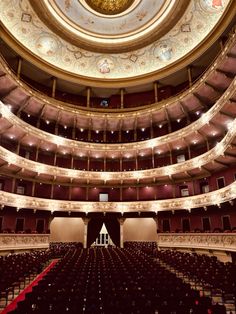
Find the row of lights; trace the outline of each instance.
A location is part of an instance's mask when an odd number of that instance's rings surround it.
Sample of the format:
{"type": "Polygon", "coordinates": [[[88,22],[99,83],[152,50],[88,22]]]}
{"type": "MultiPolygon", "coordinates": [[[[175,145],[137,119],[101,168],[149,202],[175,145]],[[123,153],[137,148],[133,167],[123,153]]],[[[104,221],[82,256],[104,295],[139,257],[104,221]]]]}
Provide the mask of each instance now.
{"type": "MultiPolygon", "coordinates": [[[[198,116],[199,116],[201,112],[200,111],[196,111],[195,115],[196,114],[198,116]]],[[[49,120],[45,120],[46,124],[49,125],[50,123],[50,121],[49,120]]],[[[181,120],[181,118],[178,118],[178,119],[176,120],[179,124],[181,120]]],[[[11,110],[12,108],[12,106],[10,105],[8,105],[8,109],[11,110]]],[[[157,125],[160,127],[158,128],[162,128],[163,125],[161,124],[157,125]]],[[[141,128],[141,131],[144,132],[145,130],[145,128],[141,128]]],[[[80,131],[82,132],[85,130],[82,128],[80,128],[80,131]]],[[[28,113],[27,116],[29,118],[32,116],[28,113]]],[[[64,129],[67,129],[67,125],[64,125],[64,129]]],[[[99,130],[96,130],[96,133],[99,133],[99,130]]],[[[126,133],[129,133],[129,130],[126,130],[126,133]]],[[[114,132],[112,129],[111,133],[113,134],[114,132]]]]}

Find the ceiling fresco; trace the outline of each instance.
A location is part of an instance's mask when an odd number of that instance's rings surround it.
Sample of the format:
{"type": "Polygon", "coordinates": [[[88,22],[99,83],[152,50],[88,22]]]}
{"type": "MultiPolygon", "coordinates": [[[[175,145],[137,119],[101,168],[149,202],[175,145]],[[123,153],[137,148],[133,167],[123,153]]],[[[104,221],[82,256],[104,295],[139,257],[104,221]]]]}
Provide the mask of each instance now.
{"type": "MultiPolygon", "coordinates": [[[[210,36],[216,25],[220,23],[232,3],[230,0],[191,0],[173,27],[159,38],[148,44],[144,41],[141,48],[119,53],[111,53],[99,52],[99,47],[107,44],[106,40],[116,43],[125,44],[130,34],[137,37],[152,31],[155,23],[161,23],[165,21],[165,14],[174,6],[175,1],[152,0],[148,1],[133,1],[127,9],[127,13],[113,18],[109,15],[97,15],[91,10],[84,6],[82,0],[43,0],[51,14],[56,20],[62,18],[67,27],[72,28],[74,33],[78,32],[86,37],[89,43],[90,39],[97,45],[98,51],[91,51],[66,40],[39,18],[35,9],[32,5],[33,1],[25,0],[7,0],[0,2],[0,14],[2,26],[6,29],[15,40],[21,44],[23,48],[39,59],[43,60],[49,65],[53,67],[80,77],[92,78],[98,80],[117,80],[135,78],[157,72],[169,67],[190,54],[203,42],[210,36]]],[[[122,7],[128,1],[119,1],[122,7]]],[[[100,1],[92,1],[99,5],[100,1]]]]}

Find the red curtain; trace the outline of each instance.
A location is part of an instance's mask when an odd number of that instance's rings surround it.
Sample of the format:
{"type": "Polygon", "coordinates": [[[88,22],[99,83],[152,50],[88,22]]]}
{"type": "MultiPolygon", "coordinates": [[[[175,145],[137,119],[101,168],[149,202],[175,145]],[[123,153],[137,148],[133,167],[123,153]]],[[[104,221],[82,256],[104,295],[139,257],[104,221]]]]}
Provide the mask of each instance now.
{"type": "Polygon", "coordinates": [[[99,218],[91,218],[88,224],[87,242],[87,247],[90,247],[93,242],[95,241],[99,234],[103,224],[103,219],[99,218]]]}
{"type": "Polygon", "coordinates": [[[106,218],[104,221],[106,228],[113,242],[116,246],[120,247],[120,226],[119,222],[116,217],[112,218],[108,217],[110,218],[106,218]]]}

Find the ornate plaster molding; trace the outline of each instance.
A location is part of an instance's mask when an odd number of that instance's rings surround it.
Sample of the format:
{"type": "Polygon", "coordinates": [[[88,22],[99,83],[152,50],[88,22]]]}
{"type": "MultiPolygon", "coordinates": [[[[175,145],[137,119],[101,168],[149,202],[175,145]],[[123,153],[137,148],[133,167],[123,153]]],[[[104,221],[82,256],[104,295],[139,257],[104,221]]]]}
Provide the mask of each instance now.
{"type": "Polygon", "coordinates": [[[50,211],[76,212],[83,212],[87,213],[92,212],[117,212],[121,213],[128,212],[147,212],[172,211],[176,211],[185,209],[188,210],[195,208],[217,205],[232,200],[236,198],[236,182],[233,183],[219,190],[200,195],[162,200],[150,201],[119,202],[97,202],[75,201],[65,201],[33,197],[10,193],[4,191],[0,191],[0,204],[15,207],[19,209],[22,208],[36,209],[50,211]]]}
{"type": "Polygon", "coordinates": [[[94,171],[78,170],[47,165],[45,164],[26,159],[11,152],[3,147],[0,147],[0,158],[10,165],[14,165],[28,171],[33,172],[38,175],[42,174],[47,175],[49,174],[54,177],[77,178],[86,179],[90,181],[90,182],[100,180],[109,183],[119,180],[121,181],[143,179],[151,179],[174,175],[180,173],[197,168],[199,168],[213,161],[224,154],[225,151],[235,137],[236,133],[236,120],[234,120],[229,130],[221,142],[220,142],[213,148],[207,152],[199,156],[183,162],[163,167],[144,170],[130,171],[122,171],[124,172],[116,171],[110,172],[104,171],[100,172],[94,171]]]}
{"type": "Polygon", "coordinates": [[[4,234],[0,234],[0,251],[11,250],[15,250],[40,249],[44,249],[49,248],[49,239],[50,235],[48,234],[8,234],[2,233],[4,234]]]}
{"type": "Polygon", "coordinates": [[[164,234],[157,234],[157,243],[160,248],[194,248],[199,249],[216,250],[231,251],[236,252],[236,233],[201,233],[203,234],[195,233],[188,233],[164,234]]]}
{"type": "Polygon", "coordinates": [[[124,156],[133,155],[137,151],[145,149],[153,149],[166,144],[170,144],[174,141],[179,140],[197,131],[206,124],[210,122],[213,117],[222,109],[227,101],[235,94],[236,77],[232,82],[227,90],[213,106],[197,120],[189,125],[179,130],[163,136],[139,142],[129,143],[108,144],[96,143],[91,143],[80,141],[71,140],[46,132],[28,124],[20,119],[9,110],[9,108],[0,101],[0,112],[4,118],[6,118],[13,125],[20,127],[27,133],[34,136],[37,141],[45,142],[56,145],[64,146],[67,151],[68,147],[72,151],[79,151],[86,154],[89,151],[97,152],[99,154],[107,152],[116,154],[118,152],[124,156]]]}
{"type": "Polygon", "coordinates": [[[128,53],[120,53],[112,54],[92,52],[78,47],[60,38],[47,27],[36,15],[28,0],[18,1],[9,0],[0,2],[1,16],[2,25],[5,30],[3,37],[9,44],[14,46],[14,49],[37,65],[54,75],[68,80],[75,81],[79,79],[81,83],[92,86],[104,86],[109,87],[128,86],[140,84],[168,75],[190,63],[211,45],[222,32],[234,15],[235,2],[231,0],[223,0],[219,6],[213,6],[212,1],[207,2],[202,0],[192,0],[182,17],[170,31],[154,43],[128,53]]]}
{"type": "MultiPolygon", "coordinates": [[[[33,90],[25,83],[16,76],[9,67],[3,58],[0,55],[0,65],[2,69],[10,78],[12,80],[21,88],[22,92],[26,94],[26,96],[34,97],[35,101],[36,101],[63,111],[69,114],[77,115],[93,119],[99,118],[114,119],[124,119],[127,114],[129,115],[129,118],[133,118],[137,117],[142,114],[152,114],[159,110],[172,105],[177,102],[182,101],[186,98],[190,96],[200,88],[204,85],[207,80],[226,58],[228,52],[232,49],[235,44],[236,32],[235,34],[235,28],[230,35],[230,37],[220,54],[210,67],[206,70],[202,77],[195,82],[192,87],[188,89],[180,94],[163,101],[146,106],[137,108],[116,109],[112,109],[106,108],[106,110],[102,109],[94,108],[88,108],[80,106],[70,104],[56,100],[38,91],[33,90]]],[[[120,87],[123,87],[122,83],[120,87]]]]}

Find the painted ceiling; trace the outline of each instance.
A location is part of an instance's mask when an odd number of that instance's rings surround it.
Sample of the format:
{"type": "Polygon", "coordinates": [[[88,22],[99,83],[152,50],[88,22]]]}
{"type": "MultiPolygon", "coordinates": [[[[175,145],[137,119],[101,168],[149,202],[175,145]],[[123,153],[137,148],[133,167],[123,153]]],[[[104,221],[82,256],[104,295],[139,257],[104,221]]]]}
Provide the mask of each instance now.
{"type": "Polygon", "coordinates": [[[5,0],[0,2],[0,15],[2,26],[21,46],[33,56],[52,67],[73,75],[99,80],[120,80],[136,78],[148,75],[170,67],[190,54],[209,38],[214,29],[222,20],[232,4],[231,0],[192,0],[188,1],[160,0],[107,1],[69,0],[5,0]]]}

